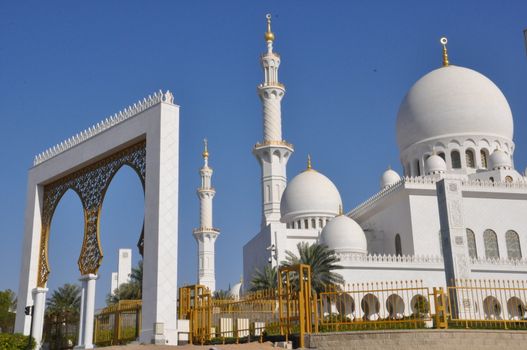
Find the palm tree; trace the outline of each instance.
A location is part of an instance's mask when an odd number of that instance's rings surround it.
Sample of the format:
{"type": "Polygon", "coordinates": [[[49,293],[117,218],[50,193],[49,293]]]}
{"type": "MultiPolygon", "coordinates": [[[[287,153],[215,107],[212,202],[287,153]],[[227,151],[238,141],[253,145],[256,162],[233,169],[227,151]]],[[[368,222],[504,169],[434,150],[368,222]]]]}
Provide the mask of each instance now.
{"type": "Polygon", "coordinates": [[[213,292],[213,297],[214,299],[223,300],[229,300],[233,299],[228,290],[222,290],[220,289],[213,292]]]}
{"type": "Polygon", "coordinates": [[[63,319],[70,317],[77,317],[80,311],[81,297],[81,289],[78,285],[72,284],[65,284],[52,293],[51,297],[47,299],[47,306],[46,313],[57,317],[63,319]]]}
{"type": "Polygon", "coordinates": [[[330,249],[325,245],[315,243],[310,245],[306,242],[301,242],[297,244],[297,246],[299,257],[290,251],[286,251],[286,260],[282,262],[282,266],[290,266],[298,264],[305,264],[311,266],[311,288],[318,293],[322,292],[327,286],[343,284],[344,282],[343,277],[339,274],[332,271],[343,268],[337,264],[339,260],[334,250],[330,249]]]}
{"type": "Polygon", "coordinates": [[[271,267],[270,265],[266,265],[263,271],[260,271],[257,267],[251,281],[251,286],[250,290],[253,291],[264,290],[277,289],[277,267],[271,267]]]}
{"type": "Polygon", "coordinates": [[[129,282],[122,284],[116,289],[115,289],[113,294],[108,294],[106,300],[107,304],[110,305],[118,303],[121,300],[140,300],[142,297],[142,286],[143,266],[143,262],[144,261],[140,260],[137,267],[132,268],[129,282]]]}

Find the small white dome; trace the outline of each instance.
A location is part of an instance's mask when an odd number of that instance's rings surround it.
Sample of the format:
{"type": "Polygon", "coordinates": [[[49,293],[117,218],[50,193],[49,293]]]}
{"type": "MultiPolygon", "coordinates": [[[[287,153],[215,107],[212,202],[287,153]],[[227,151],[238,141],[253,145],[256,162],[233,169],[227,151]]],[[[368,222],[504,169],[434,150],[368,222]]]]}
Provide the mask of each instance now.
{"type": "Polygon", "coordinates": [[[288,184],[282,196],[280,207],[282,222],[289,222],[298,218],[320,216],[336,216],[342,204],[340,195],[335,185],[324,175],[312,169],[308,169],[294,177],[288,184]]]}
{"type": "Polygon", "coordinates": [[[513,119],[509,105],[504,95],[493,82],[483,75],[471,69],[455,66],[448,66],[431,71],[416,82],[406,95],[400,107],[397,118],[397,141],[401,152],[411,145],[419,142],[431,140],[442,137],[457,137],[465,135],[483,135],[507,139],[512,141],[513,133],[513,119]]]}
{"type": "Polygon", "coordinates": [[[233,299],[238,300],[240,299],[242,291],[242,282],[238,282],[231,287],[228,293],[233,299]]]}
{"type": "Polygon", "coordinates": [[[340,215],[332,219],[331,219],[321,232],[320,241],[321,243],[326,245],[331,249],[333,249],[337,252],[348,252],[360,254],[367,254],[367,241],[363,229],[354,220],[344,215],[340,215]]]}
{"type": "Polygon", "coordinates": [[[400,178],[399,174],[390,168],[389,168],[382,174],[380,184],[381,189],[383,189],[393,185],[394,184],[400,181],[401,178],[400,178]]]}
{"type": "Polygon", "coordinates": [[[425,164],[426,173],[429,175],[432,174],[442,173],[446,171],[447,169],[446,163],[443,159],[443,158],[435,154],[432,155],[426,159],[425,164]]]}
{"type": "Polygon", "coordinates": [[[511,157],[507,155],[507,154],[500,150],[496,150],[489,156],[490,169],[494,170],[499,169],[508,169],[512,168],[512,164],[511,157]]]}

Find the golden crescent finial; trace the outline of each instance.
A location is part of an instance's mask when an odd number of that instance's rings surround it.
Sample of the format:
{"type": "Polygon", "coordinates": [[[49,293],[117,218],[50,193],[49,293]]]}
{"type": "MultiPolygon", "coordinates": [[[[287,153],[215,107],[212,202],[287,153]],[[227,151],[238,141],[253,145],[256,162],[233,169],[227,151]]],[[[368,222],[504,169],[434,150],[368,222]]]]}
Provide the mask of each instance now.
{"type": "Polygon", "coordinates": [[[209,157],[208,146],[208,140],[206,138],[203,140],[204,144],[204,150],[202,154],[203,158],[207,158],[209,157]]]}
{"type": "Polygon", "coordinates": [[[311,158],[310,154],[308,154],[307,159],[307,170],[311,170],[312,169],[312,165],[311,158]]]}
{"type": "Polygon", "coordinates": [[[267,30],[265,34],[265,40],[268,41],[274,41],[275,37],[273,32],[271,30],[271,15],[269,12],[266,16],[267,22],[267,30]]]}
{"type": "Polygon", "coordinates": [[[446,67],[450,65],[449,61],[448,56],[447,46],[448,40],[446,37],[442,37],[440,40],[441,45],[442,43],[443,49],[443,67],[446,67]]]}

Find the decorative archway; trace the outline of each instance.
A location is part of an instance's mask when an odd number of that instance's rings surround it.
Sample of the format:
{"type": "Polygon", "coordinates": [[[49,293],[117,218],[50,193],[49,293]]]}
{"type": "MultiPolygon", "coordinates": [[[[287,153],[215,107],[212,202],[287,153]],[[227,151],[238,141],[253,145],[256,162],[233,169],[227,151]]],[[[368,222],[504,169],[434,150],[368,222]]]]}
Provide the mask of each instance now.
{"type": "Polygon", "coordinates": [[[40,347],[47,288],[46,284],[51,270],[47,259],[51,220],[62,195],[69,189],[73,189],[80,196],[84,212],[84,236],[78,264],[83,284],[79,346],[85,348],[92,348],[95,284],[103,255],[99,237],[99,224],[101,208],[105,193],[115,173],[125,164],[135,170],[141,179],[145,194],[144,226],[138,246],[143,253],[144,270],[141,342],[177,345],[177,325],[176,321],[177,279],[178,173],[179,145],[179,107],[173,103],[173,95],[169,92],[164,93],[160,91],[150,96],[42,153],[35,157],[34,165],[29,172],[27,205],[25,214],[24,249],[20,279],[16,325],[16,332],[29,334],[30,322],[33,322],[33,335],[40,347]],[[24,315],[24,307],[34,305],[33,318],[24,315]]]}
{"type": "MultiPolygon", "coordinates": [[[[64,193],[69,189],[74,190],[80,197],[84,212],[84,236],[81,253],[78,262],[78,266],[82,275],[97,274],[99,268],[103,258],[103,254],[100,242],[99,231],[100,214],[105,193],[114,175],[125,163],[138,173],[144,189],[146,166],[146,142],[142,141],[136,144],[116,153],[89,166],[73,173],[50,184],[44,186],[44,197],[42,213],[42,224],[39,254],[38,277],[37,287],[45,288],[50,271],[48,259],[48,245],[50,233],[50,227],[54,212],[64,193]]],[[[144,237],[140,237],[140,246],[144,237]]]]}

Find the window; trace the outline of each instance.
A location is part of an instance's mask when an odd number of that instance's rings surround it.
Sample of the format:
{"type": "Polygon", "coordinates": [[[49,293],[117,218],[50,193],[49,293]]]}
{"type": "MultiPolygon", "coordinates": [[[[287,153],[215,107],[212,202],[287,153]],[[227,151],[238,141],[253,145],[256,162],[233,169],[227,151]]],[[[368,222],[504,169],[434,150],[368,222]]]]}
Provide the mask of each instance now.
{"type": "Polygon", "coordinates": [[[294,220],[291,224],[292,229],[295,229],[295,223],[294,220]]]}
{"type": "Polygon", "coordinates": [[[297,228],[300,229],[301,229],[301,222],[299,219],[297,222],[297,228]]]}
{"type": "Polygon", "coordinates": [[[487,153],[484,149],[480,150],[481,165],[483,168],[487,168],[487,153]]]}
{"type": "Polygon", "coordinates": [[[419,160],[415,160],[414,163],[415,168],[415,172],[414,176],[420,176],[421,174],[419,160]]]}
{"type": "Polygon", "coordinates": [[[319,228],[322,228],[323,226],[323,220],[321,219],[319,219],[319,228]]]}
{"type": "Polygon", "coordinates": [[[395,253],[397,256],[401,256],[402,254],[402,252],[401,239],[399,234],[396,234],[395,239],[395,253]]]}
{"type": "Polygon", "coordinates": [[[316,228],[316,220],[315,219],[311,219],[311,226],[312,228],[316,228]]]}
{"type": "Polygon", "coordinates": [[[451,152],[451,156],[452,168],[455,169],[460,169],[461,167],[461,162],[460,155],[459,151],[455,150],[451,152]]]}
{"type": "Polygon", "coordinates": [[[467,167],[474,168],[475,168],[475,163],[474,152],[471,150],[466,150],[465,153],[465,155],[467,167]]]}
{"type": "Polygon", "coordinates": [[[445,161],[446,161],[445,154],[444,152],[439,152],[437,155],[443,159],[445,161]]]}
{"type": "Polygon", "coordinates": [[[522,257],[520,243],[518,234],[514,231],[510,230],[506,232],[506,242],[508,257],[510,259],[521,259],[522,257]]]}
{"type": "Polygon", "coordinates": [[[492,230],[488,229],[484,231],[484,241],[486,258],[493,259],[499,259],[499,252],[497,238],[496,233],[492,230]]]}
{"type": "Polygon", "coordinates": [[[474,232],[470,229],[467,228],[466,231],[467,240],[468,250],[470,258],[477,258],[477,253],[475,236],[474,232]]]}

